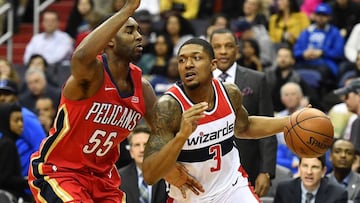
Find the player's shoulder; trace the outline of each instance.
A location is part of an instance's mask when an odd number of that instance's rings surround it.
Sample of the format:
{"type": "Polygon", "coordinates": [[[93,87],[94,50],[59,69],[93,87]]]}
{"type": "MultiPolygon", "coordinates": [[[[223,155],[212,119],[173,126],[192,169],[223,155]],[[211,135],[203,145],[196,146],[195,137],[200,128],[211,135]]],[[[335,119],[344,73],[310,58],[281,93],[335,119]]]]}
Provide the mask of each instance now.
{"type": "Polygon", "coordinates": [[[224,84],[223,82],[223,85],[227,93],[230,97],[234,96],[238,96],[240,95],[241,97],[241,92],[237,85],[233,83],[229,83],[225,82],[224,84]]]}

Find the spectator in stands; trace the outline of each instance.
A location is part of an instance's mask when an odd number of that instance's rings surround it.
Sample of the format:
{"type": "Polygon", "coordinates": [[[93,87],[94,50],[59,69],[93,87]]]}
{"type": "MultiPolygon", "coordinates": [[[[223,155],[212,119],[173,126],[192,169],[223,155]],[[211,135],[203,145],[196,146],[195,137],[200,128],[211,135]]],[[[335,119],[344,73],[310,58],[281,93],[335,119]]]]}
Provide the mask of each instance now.
{"type": "Polygon", "coordinates": [[[333,171],[326,176],[332,181],[340,185],[346,189],[348,193],[348,200],[354,200],[356,195],[356,194],[360,192],[360,174],[352,171],[352,165],[355,160],[355,152],[354,145],[350,141],[342,139],[337,139],[333,144],[331,148],[330,160],[332,164],[333,171]]]}
{"type": "Polygon", "coordinates": [[[285,46],[278,49],[277,53],[276,62],[275,66],[265,70],[265,73],[267,78],[267,82],[271,92],[274,107],[274,111],[277,112],[281,111],[285,109],[283,102],[281,101],[280,90],[283,85],[289,82],[294,82],[299,84],[305,96],[309,98],[311,104],[315,107],[319,108],[319,102],[316,94],[303,80],[300,76],[294,69],[295,64],[295,60],[292,54],[292,50],[288,47],[285,46]]]}
{"type": "MultiPolygon", "coordinates": [[[[20,154],[21,168],[21,172],[24,177],[28,175],[28,173],[30,162],[30,158],[31,154],[38,150],[41,142],[45,138],[45,134],[37,117],[35,114],[25,107],[22,106],[21,108],[23,120],[23,131],[22,133],[16,142],[19,156],[20,154]]],[[[18,88],[17,84],[13,81],[9,80],[0,80],[0,103],[10,103],[19,102],[18,97],[18,88]]]]}
{"type": "Polygon", "coordinates": [[[143,74],[148,75],[157,75],[166,76],[167,74],[167,67],[169,60],[173,55],[173,50],[172,43],[168,36],[167,35],[159,34],[156,38],[155,42],[152,46],[152,50],[148,53],[143,55],[137,64],[143,70],[143,74]]]}
{"type": "Polygon", "coordinates": [[[21,174],[21,167],[20,160],[17,149],[15,143],[19,136],[23,130],[23,121],[22,117],[21,108],[17,103],[0,103],[0,114],[2,119],[0,123],[0,176],[0,189],[7,191],[19,198],[19,197],[25,197],[24,190],[29,187],[27,181],[21,174]]]}
{"type": "MultiPolygon", "coordinates": [[[[302,90],[298,83],[290,82],[286,82],[281,88],[281,100],[285,107],[286,108],[275,115],[278,117],[285,116],[289,115],[302,108],[306,105],[302,102],[304,98],[302,90]]],[[[277,156],[277,164],[285,167],[291,170],[294,175],[298,172],[299,159],[298,156],[291,151],[287,146],[284,137],[284,133],[278,133],[276,136],[278,141],[277,156]]]]}
{"type": "Polygon", "coordinates": [[[177,81],[180,80],[178,71],[177,58],[175,57],[171,57],[173,58],[170,58],[168,63],[167,72],[166,76],[160,75],[152,75],[152,76],[149,81],[153,87],[153,88],[157,97],[163,95],[166,90],[177,81]]]}
{"type": "Polygon", "coordinates": [[[299,67],[307,69],[315,70],[321,74],[321,83],[323,90],[323,95],[334,89],[336,85],[336,79],[338,75],[338,62],[343,59],[344,40],[340,33],[339,29],[329,23],[330,18],[332,11],[330,6],[325,3],[320,3],[315,10],[315,22],[303,31],[294,46],[294,55],[297,61],[299,67]]]}
{"type": "Polygon", "coordinates": [[[89,23],[86,19],[85,17],[92,12],[96,12],[95,9],[93,0],[75,0],[74,3],[73,7],[71,11],[66,25],[65,32],[66,32],[75,40],[78,34],[92,29],[89,23]]]}
{"type": "Polygon", "coordinates": [[[263,72],[263,66],[260,59],[260,49],[259,45],[255,39],[244,39],[240,47],[240,56],[238,60],[237,61],[238,64],[244,67],[245,67],[258,71],[263,72]]]}
{"type": "Polygon", "coordinates": [[[35,104],[37,99],[43,96],[47,96],[51,98],[56,106],[59,104],[60,96],[60,88],[54,87],[50,85],[47,83],[45,75],[43,71],[37,68],[31,68],[27,70],[25,74],[25,78],[27,86],[27,90],[20,95],[19,99],[21,104],[29,109],[34,112],[36,112],[35,108],[35,104]]]}
{"type": "MultiPolygon", "coordinates": [[[[145,1],[141,1],[139,7],[136,9],[139,10],[137,11],[144,10],[148,11],[151,15],[152,19],[155,21],[159,20],[160,16],[160,1],[158,0],[147,0],[145,1]]],[[[120,0],[116,0],[114,1],[118,1],[120,0]]]]}
{"type": "Polygon", "coordinates": [[[170,13],[170,16],[174,11],[176,12],[180,11],[182,16],[186,19],[190,20],[193,19],[197,18],[199,10],[200,2],[200,0],[190,0],[192,1],[186,0],[159,0],[160,2],[160,12],[163,16],[167,17],[170,13]]]}
{"type": "Polygon", "coordinates": [[[209,38],[211,34],[214,30],[225,28],[230,29],[230,20],[227,16],[227,15],[222,13],[218,13],[214,15],[213,15],[210,19],[209,23],[206,28],[204,35],[202,36],[201,37],[206,40],[209,41],[209,38]]]}
{"type": "Polygon", "coordinates": [[[250,23],[245,20],[239,20],[234,22],[234,30],[237,37],[241,45],[242,41],[242,40],[249,39],[255,39],[257,42],[259,46],[260,50],[260,56],[261,62],[264,68],[271,66],[273,61],[275,57],[273,44],[271,41],[267,31],[264,26],[254,26],[250,23]]]}
{"type": "Polygon", "coordinates": [[[0,58],[0,78],[1,80],[6,79],[12,80],[17,82],[18,83],[20,82],[20,78],[18,72],[14,69],[12,65],[8,60],[4,58],[0,58]]]}
{"type": "Polygon", "coordinates": [[[186,19],[180,15],[176,14],[172,13],[174,14],[171,14],[165,19],[164,26],[161,32],[171,39],[172,44],[173,48],[173,55],[176,55],[180,46],[186,41],[191,38],[195,36],[195,31],[191,23],[186,19]]]}
{"type": "Polygon", "coordinates": [[[264,12],[265,8],[265,1],[261,0],[245,0],[244,4],[243,5],[243,10],[244,16],[241,16],[240,19],[243,19],[250,23],[254,26],[262,26],[268,29],[268,20],[266,15],[264,12]]]}
{"type": "Polygon", "coordinates": [[[42,25],[44,32],[38,34],[33,36],[28,44],[27,44],[24,55],[24,64],[28,63],[31,56],[35,54],[39,54],[43,56],[47,61],[50,65],[56,64],[60,64],[65,61],[68,62],[70,58],[73,51],[73,41],[69,35],[63,31],[59,30],[59,16],[57,12],[52,10],[46,10],[42,15],[42,25]]]}
{"type": "Polygon", "coordinates": [[[333,12],[332,13],[330,23],[334,25],[339,29],[342,36],[346,39],[347,39],[352,29],[355,24],[360,22],[360,6],[358,3],[354,2],[351,0],[334,0],[329,2],[333,12]]]}
{"type": "Polygon", "coordinates": [[[55,104],[54,103],[50,97],[39,97],[36,102],[35,107],[37,114],[37,116],[47,136],[51,128],[55,117],[56,115],[56,111],[57,107],[53,105],[55,104]]]}
{"type": "Polygon", "coordinates": [[[356,78],[352,79],[347,83],[345,87],[335,90],[334,93],[342,98],[345,102],[349,111],[354,113],[357,114],[357,118],[353,121],[351,128],[350,137],[350,141],[354,144],[355,148],[355,150],[360,152],[360,118],[359,119],[360,113],[360,78],[356,78]]]}
{"type": "Polygon", "coordinates": [[[323,0],[303,0],[303,1],[300,8],[301,12],[304,12],[312,22],[313,18],[314,20],[314,12],[316,8],[323,0]]]}
{"type": "Polygon", "coordinates": [[[128,165],[124,167],[119,169],[119,173],[121,177],[122,183],[120,189],[126,193],[126,198],[127,202],[134,202],[163,203],[167,203],[167,197],[165,181],[162,179],[158,182],[150,186],[145,183],[142,174],[142,165],[144,153],[144,149],[150,135],[150,131],[147,126],[137,125],[128,137],[129,145],[129,149],[131,157],[134,161],[128,165]]]}
{"type": "MultiPolygon", "coordinates": [[[[88,23],[89,26],[88,29],[82,30],[84,31],[79,31],[75,38],[75,48],[79,45],[82,40],[94,29],[100,24],[105,17],[106,15],[99,13],[101,12],[92,11],[90,12],[84,16],[84,20],[88,23]]],[[[107,15],[109,15],[108,13],[107,15]]]]}
{"type": "MultiPolygon", "coordinates": [[[[45,73],[46,79],[50,85],[57,87],[61,87],[61,85],[57,79],[59,79],[59,75],[55,73],[57,72],[54,70],[58,67],[54,66],[50,66],[46,60],[42,55],[38,54],[35,54],[31,56],[27,65],[25,68],[28,69],[33,68],[37,68],[41,70],[45,73]]],[[[26,90],[26,84],[24,81],[22,87],[20,87],[20,92],[22,92],[26,90]]],[[[61,71],[65,72],[64,70],[61,71]]]]}
{"type": "Polygon", "coordinates": [[[299,36],[301,32],[309,26],[310,22],[307,16],[303,13],[300,10],[297,0],[278,0],[277,3],[278,11],[270,17],[269,24],[269,34],[271,39],[274,44],[278,46],[280,44],[286,44],[290,46],[293,46],[299,36]]]}
{"type": "Polygon", "coordinates": [[[351,32],[349,37],[346,42],[345,47],[345,55],[347,60],[351,62],[356,62],[356,60],[359,56],[360,50],[360,23],[359,23],[355,25],[351,32]]]}

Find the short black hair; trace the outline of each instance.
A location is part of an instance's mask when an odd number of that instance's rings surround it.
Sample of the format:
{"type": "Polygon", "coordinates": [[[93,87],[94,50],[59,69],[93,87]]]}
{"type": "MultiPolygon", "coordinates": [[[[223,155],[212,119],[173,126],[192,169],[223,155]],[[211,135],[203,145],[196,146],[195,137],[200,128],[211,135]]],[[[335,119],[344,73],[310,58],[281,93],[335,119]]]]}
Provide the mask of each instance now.
{"type": "Polygon", "coordinates": [[[204,49],[204,50],[206,53],[210,58],[211,59],[215,59],[215,55],[212,47],[210,43],[203,39],[199,38],[193,38],[186,41],[186,42],[182,44],[178,52],[178,55],[183,46],[191,44],[194,44],[202,46],[204,49]]]}
{"type": "Polygon", "coordinates": [[[228,33],[231,34],[234,40],[236,45],[239,45],[239,41],[234,32],[231,30],[227,28],[219,28],[221,29],[217,29],[213,31],[210,35],[209,40],[210,38],[210,44],[212,40],[214,34],[224,34],[228,33]]]}

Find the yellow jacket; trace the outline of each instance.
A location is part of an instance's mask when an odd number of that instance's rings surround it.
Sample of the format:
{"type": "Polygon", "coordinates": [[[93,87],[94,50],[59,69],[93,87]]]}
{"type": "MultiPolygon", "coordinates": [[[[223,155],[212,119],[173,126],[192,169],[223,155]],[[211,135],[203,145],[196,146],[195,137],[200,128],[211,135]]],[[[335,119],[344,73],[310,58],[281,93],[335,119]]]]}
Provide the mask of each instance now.
{"type": "Polygon", "coordinates": [[[184,4],[185,8],[185,12],[182,13],[182,16],[187,19],[193,19],[197,17],[199,9],[200,1],[201,0],[160,0],[160,12],[163,13],[163,12],[171,9],[172,7],[172,3],[180,3],[184,4]]]}
{"type": "MultiPolygon", "coordinates": [[[[287,32],[291,34],[292,36],[289,41],[293,45],[298,37],[299,37],[300,33],[310,25],[310,22],[308,18],[305,13],[299,12],[295,12],[297,13],[292,13],[286,24],[287,30],[287,32]]],[[[280,43],[282,39],[284,31],[285,23],[283,19],[280,19],[277,23],[276,20],[278,15],[277,14],[273,14],[270,18],[269,23],[269,34],[272,42],[275,43],[280,43]]]]}

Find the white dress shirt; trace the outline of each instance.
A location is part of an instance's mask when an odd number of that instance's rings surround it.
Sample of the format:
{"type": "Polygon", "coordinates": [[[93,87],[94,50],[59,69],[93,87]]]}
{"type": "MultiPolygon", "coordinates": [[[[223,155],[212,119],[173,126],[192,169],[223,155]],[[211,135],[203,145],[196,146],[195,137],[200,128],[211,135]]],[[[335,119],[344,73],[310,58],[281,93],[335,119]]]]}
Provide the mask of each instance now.
{"type": "Polygon", "coordinates": [[[73,44],[73,39],[65,32],[57,30],[53,34],[48,34],[43,32],[33,36],[30,41],[27,45],[24,55],[24,64],[28,63],[31,56],[35,54],[40,54],[46,59],[49,64],[54,64],[59,62],[63,62],[65,60],[69,60],[72,54],[74,45],[73,44]]]}
{"type": "MultiPolygon", "coordinates": [[[[237,64],[238,63],[234,63],[226,72],[228,75],[227,79],[226,77],[226,82],[235,83],[236,70],[237,64]]],[[[218,79],[220,75],[223,71],[222,71],[219,69],[215,69],[213,72],[213,76],[218,79]]]]}

